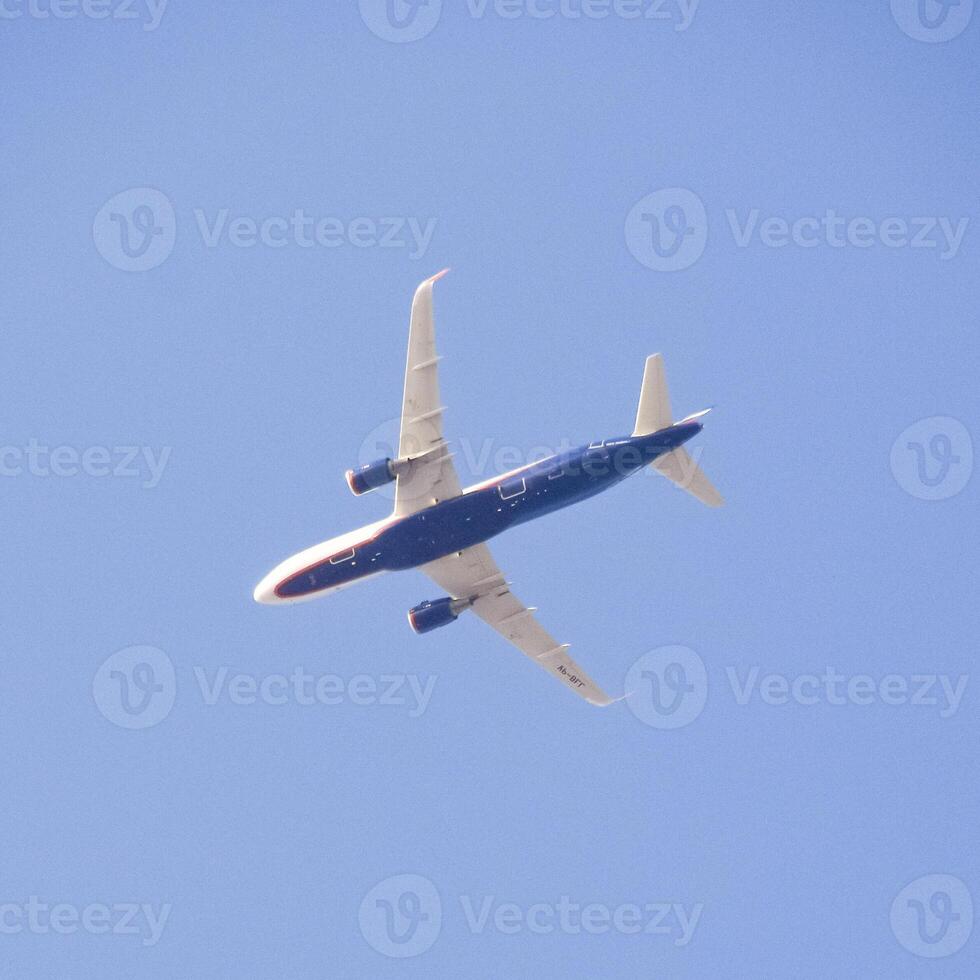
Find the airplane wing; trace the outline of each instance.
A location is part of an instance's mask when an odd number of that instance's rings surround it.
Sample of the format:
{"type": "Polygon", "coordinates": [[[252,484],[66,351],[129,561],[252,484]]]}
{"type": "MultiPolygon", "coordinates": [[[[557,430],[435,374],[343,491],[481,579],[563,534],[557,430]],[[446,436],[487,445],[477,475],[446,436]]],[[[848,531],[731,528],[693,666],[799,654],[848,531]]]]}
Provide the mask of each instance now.
{"type": "Polygon", "coordinates": [[[415,462],[397,477],[394,512],[395,516],[406,516],[461,493],[461,487],[442,430],[442,416],[444,409],[440,402],[438,379],[438,356],[436,352],[432,296],[433,284],[449,271],[445,270],[421,284],[416,292],[412,307],[398,455],[400,459],[411,459],[415,462]]]}
{"type": "Polygon", "coordinates": [[[569,657],[567,644],[558,644],[536,620],[533,607],[526,607],[510,590],[508,584],[485,544],[479,544],[421,566],[422,570],[453,598],[472,598],[472,611],[527,656],[591,704],[605,707],[613,702],[583,670],[569,657]]]}

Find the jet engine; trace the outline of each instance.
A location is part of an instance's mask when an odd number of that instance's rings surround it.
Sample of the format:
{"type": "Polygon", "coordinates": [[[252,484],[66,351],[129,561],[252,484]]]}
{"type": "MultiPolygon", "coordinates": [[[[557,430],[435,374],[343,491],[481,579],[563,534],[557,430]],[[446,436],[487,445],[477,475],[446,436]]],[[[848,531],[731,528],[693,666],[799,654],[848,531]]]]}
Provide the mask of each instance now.
{"type": "Polygon", "coordinates": [[[444,442],[416,455],[400,457],[396,459],[386,458],[378,460],[355,469],[348,470],[345,475],[349,488],[354,495],[359,496],[389,483],[401,475],[407,475],[413,467],[434,459],[447,458],[444,442]]]}
{"type": "Polygon", "coordinates": [[[418,634],[424,634],[453,622],[458,618],[459,614],[471,605],[471,599],[454,599],[447,597],[438,599],[424,602],[410,609],[407,615],[411,627],[418,634]]]}
{"type": "Polygon", "coordinates": [[[354,469],[348,470],[345,475],[347,483],[352,493],[357,496],[367,493],[393,481],[397,476],[395,463],[391,458],[384,458],[354,469]]]}

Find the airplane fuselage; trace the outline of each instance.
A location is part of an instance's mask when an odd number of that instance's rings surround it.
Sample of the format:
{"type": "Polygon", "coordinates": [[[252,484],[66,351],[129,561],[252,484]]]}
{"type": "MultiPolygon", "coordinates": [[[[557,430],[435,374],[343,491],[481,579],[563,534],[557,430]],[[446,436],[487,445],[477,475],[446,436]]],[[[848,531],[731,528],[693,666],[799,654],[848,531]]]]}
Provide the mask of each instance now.
{"type": "Polygon", "coordinates": [[[485,541],[518,524],[522,524],[600,493],[653,462],[658,457],[678,447],[702,430],[700,422],[681,422],[649,435],[616,438],[597,442],[561,453],[467,488],[460,496],[436,503],[407,517],[392,516],[330,540],[291,557],[271,571],[255,589],[255,600],[266,603],[293,603],[319,597],[381,573],[417,567],[485,541]]]}

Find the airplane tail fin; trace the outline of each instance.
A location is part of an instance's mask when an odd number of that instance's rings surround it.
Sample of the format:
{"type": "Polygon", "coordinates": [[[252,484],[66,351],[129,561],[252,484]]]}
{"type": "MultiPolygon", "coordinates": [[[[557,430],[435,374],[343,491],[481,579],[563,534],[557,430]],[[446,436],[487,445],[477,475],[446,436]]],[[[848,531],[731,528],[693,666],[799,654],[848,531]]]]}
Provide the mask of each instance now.
{"type": "Polygon", "coordinates": [[[668,427],[673,423],[663,357],[660,353],[647,357],[633,435],[647,435],[668,427]]]}
{"type": "MultiPolygon", "coordinates": [[[[647,435],[671,427],[673,423],[663,358],[660,353],[647,357],[633,435],[647,435]]],[[[676,485],[711,507],[721,506],[724,501],[720,494],[682,445],[654,460],[653,466],[676,485]]],[[[678,425],[696,420],[706,414],[706,410],[679,420],[678,425]]]]}

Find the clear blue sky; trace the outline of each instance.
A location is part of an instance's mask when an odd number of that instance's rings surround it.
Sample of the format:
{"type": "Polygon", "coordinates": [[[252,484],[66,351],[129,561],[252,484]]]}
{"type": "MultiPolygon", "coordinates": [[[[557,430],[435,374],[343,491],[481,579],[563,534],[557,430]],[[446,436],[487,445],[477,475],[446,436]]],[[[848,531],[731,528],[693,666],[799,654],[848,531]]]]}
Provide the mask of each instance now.
{"type": "Polygon", "coordinates": [[[0,823],[0,959],[9,978],[424,977],[976,977],[980,956],[967,896],[978,902],[977,486],[969,441],[978,434],[978,18],[916,30],[914,4],[737,4],[663,5],[667,19],[573,17],[578,1],[550,20],[470,2],[424,7],[386,40],[383,3],[180,3],[122,19],[119,0],[57,19],[7,0],[0,20],[2,413],[4,667],[0,679],[0,731],[5,757],[0,823]],[[629,432],[646,355],[663,351],[677,415],[717,405],[696,445],[728,505],[713,512],[652,475],[496,540],[492,548],[520,595],[606,689],[621,693],[630,670],[640,681],[631,702],[600,711],[578,701],[474,619],[418,639],[404,611],[437,591],[420,573],[394,574],[320,602],[274,610],[251,602],[254,583],[287,554],[387,514],[385,497],[353,498],[342,474],[399,408],[409,304],[416,283],[447,265],[436,299],[447,431],[485,479],[499,453],[629,432]],[[391,674],[429,688],[424,707],[405,680],[393,704],[376,703],[391,674]],[[298,692],[274,679],[300,669],[315,680],[298,692]],[[587,932],[563,906],[595,905],[587,932]],[[671,686],[684,705],[666,715],[671,686]],[[956,33],[938,44],[913,34],[956,33]]]}

